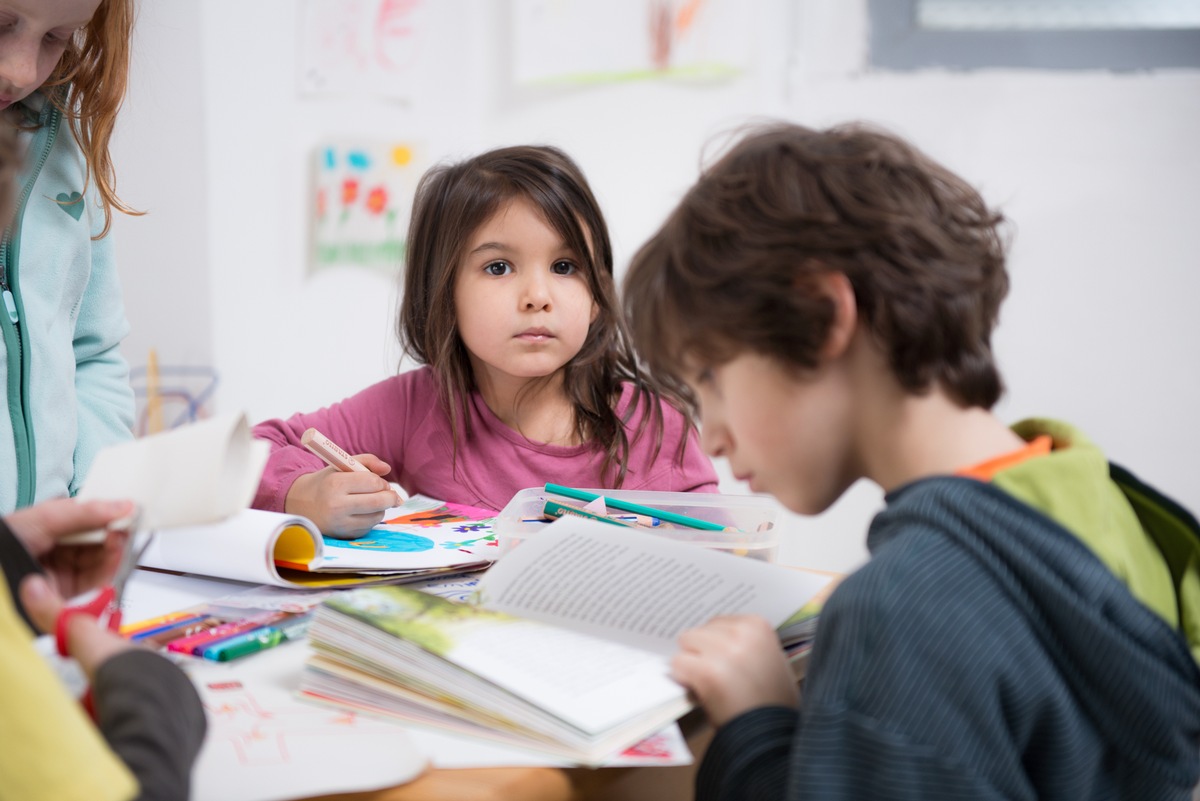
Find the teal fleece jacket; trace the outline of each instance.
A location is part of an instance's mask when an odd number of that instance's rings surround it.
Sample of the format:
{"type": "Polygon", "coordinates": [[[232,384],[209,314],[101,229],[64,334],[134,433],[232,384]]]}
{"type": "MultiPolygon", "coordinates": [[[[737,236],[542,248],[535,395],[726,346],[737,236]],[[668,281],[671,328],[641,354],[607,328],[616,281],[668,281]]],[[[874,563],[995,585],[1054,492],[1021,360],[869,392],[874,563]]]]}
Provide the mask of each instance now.
{"type": "Polygon", "coordinates": [[[86,163],[66,120],[42,95],[35,94],[23,102],[34,128],[20,133],[24,163],[18,186],[14,217],[0,241],[0,290],[5,304],[0,316],[3,344],[0,383],[5,389],[7,414],[0,413],[0,514],[44,499],[76,493],[99,449],[132,437],[134,405],[128,367],[118,347],[129,330],[113,256],[111,236],[92,240],[103,229],[104,217],[92,180],[84,198],[86,163]]]}

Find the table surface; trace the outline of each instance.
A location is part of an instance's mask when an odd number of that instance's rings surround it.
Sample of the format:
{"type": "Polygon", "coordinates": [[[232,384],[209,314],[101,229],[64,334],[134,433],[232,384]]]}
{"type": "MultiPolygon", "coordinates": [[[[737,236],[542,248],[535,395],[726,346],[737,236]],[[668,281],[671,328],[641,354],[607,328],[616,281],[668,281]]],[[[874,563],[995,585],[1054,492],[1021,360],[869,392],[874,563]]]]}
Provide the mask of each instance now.
{"type": "Polygon", "coordinates": [[[700,712],[693,712],[680,721],[680,725],[695,756],[693,765],[675,767],[579,768],[522,767],[518,768],[432,769],[408,784],[373,792],[318,796],[310,801],[657,801],[692,798],[695,773],[704,749],[711,738],[711,729],[700,712]]]}
{"type": "MultiPolygon", "coordinates": [[[[411,783],[373,792],[345,793],[313,797],[313,801],[500,801],[647,801],[692,797],[695,772],[712,732],[701,711],[693,711],[679,722],[695,758],[692,765],[672,767],[581,768],[519,767],[457,769],[431,768],[411,783]]],[[[125,601],[126,620],[140,620],[229,595],[254,586],[242,583],[137,569],[130,582],[125,601]]]]}

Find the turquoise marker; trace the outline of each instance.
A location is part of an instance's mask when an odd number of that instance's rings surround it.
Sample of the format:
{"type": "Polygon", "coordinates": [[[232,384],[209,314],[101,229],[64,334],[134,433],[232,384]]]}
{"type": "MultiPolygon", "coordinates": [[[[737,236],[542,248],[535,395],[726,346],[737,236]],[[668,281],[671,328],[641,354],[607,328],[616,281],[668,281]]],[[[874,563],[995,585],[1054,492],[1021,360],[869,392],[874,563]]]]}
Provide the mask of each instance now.
{"type": "Polygon", "coordinates": [[[644,506],[608,496],[603,496],[577,489],[551,483],[547,483],[543,488],[546,492],[589,503],[599,497],[603,497],[606,507],[632,513],[655,517],[663,521],[701,530],[722,531],[737,531],[737,529],[709,521],[667,511],[644,506]]]}
{"type": "Polygon", "coordinates": [[[284,624],[268,625],[217,643],[203,651],[203,657],[215,661],[226,662],[259,652],[275,646],[283,642],[304,636],[311,622],[311,615],[305,615],[301,618],[284,624]]]}

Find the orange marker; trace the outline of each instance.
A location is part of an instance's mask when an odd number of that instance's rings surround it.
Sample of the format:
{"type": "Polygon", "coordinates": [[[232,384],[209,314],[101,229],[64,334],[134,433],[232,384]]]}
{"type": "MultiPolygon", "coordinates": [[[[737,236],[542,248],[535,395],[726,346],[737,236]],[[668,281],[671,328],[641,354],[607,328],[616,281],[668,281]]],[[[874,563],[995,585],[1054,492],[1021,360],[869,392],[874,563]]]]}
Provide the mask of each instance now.
{"type": "Polygon", "coordinates": [[[304,446],[331,466],[343,472],[372,472],[353,457],[314,428],[309,428],[302,434],[301,442],[304,446]]]}

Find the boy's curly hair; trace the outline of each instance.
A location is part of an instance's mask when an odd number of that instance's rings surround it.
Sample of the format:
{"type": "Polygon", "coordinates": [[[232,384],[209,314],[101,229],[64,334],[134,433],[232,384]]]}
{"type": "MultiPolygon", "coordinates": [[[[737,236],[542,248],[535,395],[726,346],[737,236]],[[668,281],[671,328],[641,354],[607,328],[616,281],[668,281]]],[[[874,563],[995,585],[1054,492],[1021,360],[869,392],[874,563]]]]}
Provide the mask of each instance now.
{"type": "Polygon", "coordinates": [[[815,277],[833,271],[845,274],[854,288],[859,317],[887,355],[892,370],[904,389],[919,395],[938,383],[960,405],[992,408],[1004,389],[992,355],[991,334],[1008,287],[1001,217],[967,183],[896,136],[858,123],[819,131],[792,124],[775,124],[750,131],[701,176],[666,222],[634,258],[623,289],[636,348],[657,376],[666,376],[685,394],[680,372],[685,357],[716,366],[746,349],[766,355],[799,372],[816,367],[834,315],[833,302],[820,292],[815,277]]]}

